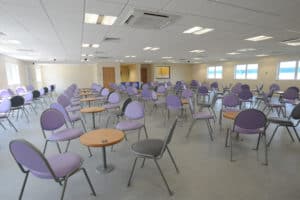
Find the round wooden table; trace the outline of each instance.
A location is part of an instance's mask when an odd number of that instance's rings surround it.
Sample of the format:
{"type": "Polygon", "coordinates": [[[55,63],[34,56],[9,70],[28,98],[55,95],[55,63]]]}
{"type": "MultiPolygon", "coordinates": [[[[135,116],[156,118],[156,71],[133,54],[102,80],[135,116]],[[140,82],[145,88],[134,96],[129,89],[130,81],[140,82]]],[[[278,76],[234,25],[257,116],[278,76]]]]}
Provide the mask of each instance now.
{"type": "Polygon", "coordinates": [[[79,111],[82,113],[92,113],[93,123],[93,127],[95,130],[95,113],[97,113],[105,111],[105,108],[101,107],[89,107],[87,108],[83,108],[79,111]]]}
{"type": "Polygon", "coordinates": [[[111,172],[114,168],[112,165],[107,165],[106,154],[106,147],[109,146],[116,144],[120,142],[124,139],[125,135],[124,132],[116,129],[99,129],[88,132],[80,137],[80,143],[86,146],[91,147],[102,147],[103,159],[103,166],[100,165],[96,168],[98,172],[107,173],[111,172]]]}
{"type": "Polygon", "coordinates": [[[90,108],[90,105],[91,101],[95,101],[98,100],[94,97],[88,97],[90,98],[86,98],[80,99],[80,102],[88,102],[90,108]]]}
{"type": "Polygon", "coordinates": [[[188,100],[189,99],[181,99],[181,103],[184,105],[189,103],[188,100]]]}

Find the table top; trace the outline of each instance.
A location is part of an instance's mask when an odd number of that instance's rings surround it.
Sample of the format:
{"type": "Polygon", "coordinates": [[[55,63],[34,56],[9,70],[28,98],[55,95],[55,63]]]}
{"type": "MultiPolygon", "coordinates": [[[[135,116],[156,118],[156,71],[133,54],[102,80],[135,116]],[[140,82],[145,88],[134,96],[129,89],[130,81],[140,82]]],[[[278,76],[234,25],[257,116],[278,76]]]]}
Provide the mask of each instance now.
{"type": "Polygon", "coordinates": [[[87,108],[83,108],[79,111],[82,113],[93,113],[102,112],[106,109],[102,107],[85,107],[87,108]]]}
{"type": "Polygon", "coordinates": [[[275,94],[284,94],[284,91],[283,91],[277,90],[279,91],[274,91],[275,94]]]}
{"type": "Polygon", "coordinates": [[[125,135],[124,132],[116,129],[98,129],[96,130],[90,131],[84,134],[80,137],[80,143],[87,146],[92,147],[103,147],[108,146],[119,143],[120,142],[124,139],[125,135]]]}
{"type": "Polygon", "coordinates": [[[188,104],[188,102],[189,104],[188,99],[181,99],[181,103],[184,104],[188,104]]]}
{"type": "Polygon", "coordinates": [[[227,112],[223,112],[223,117],[227,119],[234,120],[235,120],[235,119],[239,113],[241,111],[229,111],[227,112]]]}
{"type": "Polygon", "coordinates": [[[98,100],[94,97],[89,97],[91,98],[86,98],[80,99],[80,102],[85,102],[94,101],[98,100]]]}
{"type": "Polygon", "coordinates": [[[80,92],[80,96],[93,95],[95,93],[89,92],[80,92]]]}

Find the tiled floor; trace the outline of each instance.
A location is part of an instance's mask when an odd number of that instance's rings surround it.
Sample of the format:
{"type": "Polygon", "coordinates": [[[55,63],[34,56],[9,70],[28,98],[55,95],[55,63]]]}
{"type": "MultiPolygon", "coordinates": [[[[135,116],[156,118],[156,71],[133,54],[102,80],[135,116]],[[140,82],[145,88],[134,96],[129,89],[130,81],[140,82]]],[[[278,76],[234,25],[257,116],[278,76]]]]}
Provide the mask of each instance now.
{"type": "MultiPolygon", "coordinates": [[[[71,143],[70,151],[78,153],[85,159],[84,164],[86,168],[97,193],[96,197],[90,196],[90,191],[83,174],[77,174],[70,178],[66,191],[65,199],[80,200],[86,199],[113,200],[158,200],[163,199],[196,200],[200,199],[209,200],[215,200],[219,199],[226,200],[280,200],[284,199],[293,200],[300,200],[299,186],[300,176],[299,170],[300,162],[300,142],[292,143],[285,129],[280,129],[275,137],[269,150],[269,166],[262,165],[264,154],[262,145],[258,152],[252,150],[256,143],[257,136],[241,136],[243,141],[235,142],[234,149],[234,162],[229,162],[229,149],[224,148],[225,129],[232,122],[224,120],[223,130],[215,123],[214,128],[214,142],[210,141],[205,122],[200,122],[195,125],[189,138],[184,138],[191,120],[179,122],[170,148],[180,169],[180,174],[177,174],[167,154],[159,162],[172,190],[174,191],[174,195],[170,197],[156,168],[153,161],[147,161],[144,168],[137,167],[131,187],[127,188],[127,183],[134,157],[130,151],[130,144],[137,140],[137,133],[128,134],[129,142],[124,141],[115,146],[115,152],[107,152],[108,162],[115,166],[115,170],[109,174],[97,174],[95,168],[102,160],[101,149],[92,149],[94,156],[89,159],[87,150],[76,140],[71,143]]],[[[39,115],[30,114],[30,123],[26,122],[25,118],[21,118],[18,122],[14,122],[20,131],[16,133],[11,128],[4,131],[0,126],[0,200],[17,200],[24,176],[15,163],[9,152],[8,146],[10,139],[23,138],[31,142],[42,150],[44,143],[39,123],[39,115]]],[[[23,200],[48,200],[59,199],[62,188],[53,181],[43,180],[30,176],[23,196],[23,200]]],[[[146,124],[150,138],[163,138],[167,132],[167,128],[172,120],[168,122],[166,127],[160,112],[153,113],[151,117],[148,112],[146,118],[146,124]]],[[[53,144],[49,144],[46,155],[57,153],[57,147],[53,144]]],[[[87,116],[87,127],[91,129],[91,116],[87,116]]],[[[98,126],[103,127],[105,115],[98,126]]],[[[272,130],[268,130],[269,137],[272,130]]]]}

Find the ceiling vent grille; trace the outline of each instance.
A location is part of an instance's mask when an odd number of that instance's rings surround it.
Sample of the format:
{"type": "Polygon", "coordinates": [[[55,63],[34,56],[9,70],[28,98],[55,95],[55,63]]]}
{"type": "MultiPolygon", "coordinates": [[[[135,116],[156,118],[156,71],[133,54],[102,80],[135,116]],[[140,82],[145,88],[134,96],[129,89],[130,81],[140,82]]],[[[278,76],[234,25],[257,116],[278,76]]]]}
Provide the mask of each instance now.
{"type": "Polygon", "coordinates": [[[120,41],[120,38],[114,37],[106,37],[102,40],[105,42],[115,42],[120,41]]]}
{"type": "Polygon", "coordinates": [[[112,57],[106,56],[98,56],[94,58],[98,59],[110,59],[112,57]]]}
{"type": "Polygon", "coordinates": [[[134,28],[151,29],[161,29],[175,22],[179,17],[180,16],[174,15],[170,15],[162,13],[152,12],[140,10],[133,10],[126,18],[123,24],[130,26],[134,28]]]}

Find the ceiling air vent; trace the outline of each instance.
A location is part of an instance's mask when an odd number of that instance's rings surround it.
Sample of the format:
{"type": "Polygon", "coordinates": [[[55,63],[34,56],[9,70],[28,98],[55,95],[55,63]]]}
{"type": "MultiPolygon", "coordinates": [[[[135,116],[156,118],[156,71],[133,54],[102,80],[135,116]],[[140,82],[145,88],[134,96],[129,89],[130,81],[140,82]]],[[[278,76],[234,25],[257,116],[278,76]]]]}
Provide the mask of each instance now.
{"type": "Polygon", "coordinates": [[[106,56],[98,56],[94,58],[98,59],[110,59],[112,57],[106,56]]]}
{"type": "Polygon", "coordinates": [[[300,38],[294,38],[292,39],[286,40],[281,42],[281,43],[291,46],[300,46],[300,38]]]}
{"type": "Polygon", "coordinates": [[[170,15],[162,13],[153,12],[140,10],[133,10],[126,18],[124,22],[124,24],[130,26],[134,28],[153,29],[161,29],[175,22],[179,17],[180,16],[174,15],[170,15]]]}
{"type": "Polygon", "coordinates": [[[120,38],[114,37],[106,37],[102,40],[105,42],[115,42],[120,41],[120,38]]]}

